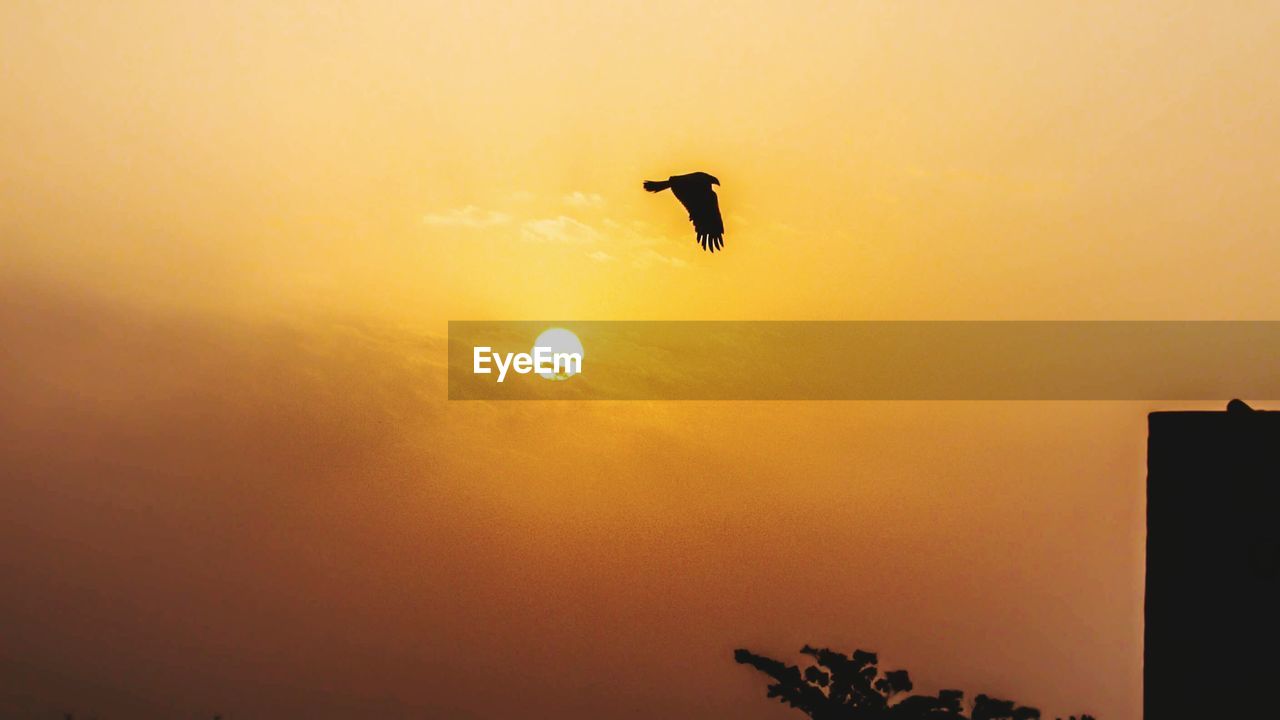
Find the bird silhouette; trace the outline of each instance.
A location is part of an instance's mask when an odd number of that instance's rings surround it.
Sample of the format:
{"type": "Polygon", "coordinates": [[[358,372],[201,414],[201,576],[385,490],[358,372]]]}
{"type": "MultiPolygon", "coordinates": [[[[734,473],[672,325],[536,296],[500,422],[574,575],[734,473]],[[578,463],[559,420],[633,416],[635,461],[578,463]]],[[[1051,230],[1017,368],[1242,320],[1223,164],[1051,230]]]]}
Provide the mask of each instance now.
{"type": "Polygon", "coordinates": [[[660,192],[669,188],[689,213],[689,218],[695,227],[696,239],[704,250],[715,251],[724,247],[724,227],[719,208],[717,195],[711,186],[721,184],[717,178],[705,172],[696,172],[688,174],[671,176],[666,181],[645,181],[643,185],[645,190],[654,193],[660,192]]]}

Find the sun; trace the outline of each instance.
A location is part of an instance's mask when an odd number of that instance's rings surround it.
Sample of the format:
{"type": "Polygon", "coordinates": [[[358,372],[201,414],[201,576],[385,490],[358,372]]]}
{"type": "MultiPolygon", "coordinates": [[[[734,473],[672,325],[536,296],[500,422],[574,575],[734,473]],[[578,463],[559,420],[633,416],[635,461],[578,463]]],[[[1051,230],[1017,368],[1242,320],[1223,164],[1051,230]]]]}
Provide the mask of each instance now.
{"type": "MultiPolygon", "coordinates": [[[[576,354],[580,357],[584,356],[583,346],[580,340],[572,331],[562,328],[549,328],[541,333],[534,341],[534,348],[542,347],[551,349],[552,353],[565,353],[576,354]]],[[[565,367],[562,372],[556,372],[538,373],[544,379],[559,381],[565,380],[577,374],[579,368],[565,367]]]]}

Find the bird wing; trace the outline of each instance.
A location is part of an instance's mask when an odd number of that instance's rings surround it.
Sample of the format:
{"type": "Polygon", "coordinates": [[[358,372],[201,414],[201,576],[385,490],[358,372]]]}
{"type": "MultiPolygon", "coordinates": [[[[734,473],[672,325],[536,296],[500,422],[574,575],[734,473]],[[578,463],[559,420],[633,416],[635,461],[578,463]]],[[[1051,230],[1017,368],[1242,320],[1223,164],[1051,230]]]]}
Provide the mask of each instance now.
{"type": "Polygon", "coordinates": [[[689,218],[694,225],[697,239],[705,251],[709,249],[713,251],[723,248],[724,227],[718,204],[718,198],[710,184],[699,184],[692,186],[672,186],[673,192],[689,213],[689,218]]]}

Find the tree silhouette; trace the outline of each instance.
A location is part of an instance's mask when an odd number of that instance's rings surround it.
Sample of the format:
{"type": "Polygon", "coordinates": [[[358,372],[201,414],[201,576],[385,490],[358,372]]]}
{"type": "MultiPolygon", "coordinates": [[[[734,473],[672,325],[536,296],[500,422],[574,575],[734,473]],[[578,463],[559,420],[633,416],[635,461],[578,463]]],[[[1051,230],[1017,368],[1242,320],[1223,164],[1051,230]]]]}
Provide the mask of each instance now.
{"type": "MultiPolygon", "coordinates": [[[[1037,720],[1042,716],[1038,709],[980,694],[976,696],[969,714],[965,714],[964,693],[958,690],[942,690],[935,696],[919,694],[903,696],[914,688],[907,670],[881,671],[877,666],[878,658],[875,653],[857,650],[851,655],[805,645],[800,652],[813,658],[815,663],[804,669],[742,649],[735,650],[736,662],[752,666],[775,680],[768,687],[768,696],[800,710],[815,720],[1005,720],[1037,720]]],[[[1078,720],[1094,720],[1091,715],[1083,715],[1078,720]]]]}

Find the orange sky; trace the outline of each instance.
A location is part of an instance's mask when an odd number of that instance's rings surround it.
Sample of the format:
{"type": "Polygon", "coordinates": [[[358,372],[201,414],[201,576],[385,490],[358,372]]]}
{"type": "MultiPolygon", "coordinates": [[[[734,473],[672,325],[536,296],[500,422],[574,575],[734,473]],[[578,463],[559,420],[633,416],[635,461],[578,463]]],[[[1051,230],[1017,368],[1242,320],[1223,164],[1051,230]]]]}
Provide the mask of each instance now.
{"type": "Polygon", "coordinates": [[[1280,140],[1279,11],[1273,4],[1135,3],[555,3],[501,4],[18,2],[0,6],[0,331],[0,566],[18,581],[1,583],[3,706],[113,715],[161,710],[243,716],[789,718],[763,698],[763,681],[730,661],[734,646],[785,654],[806,642],[875,649],[926,687],[953,686],[1113,720],[1139,716],[1144,405],[1069,403],[450,403],[445,400],[443,335],[447,319],[1112,319],[1275,318],[1280,140]],[[728,231],[725,254],[702,254],[675,199],[641,192],[640,181],[695,169],[718,175],[728,231]]]}

